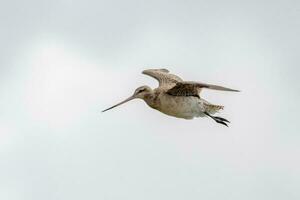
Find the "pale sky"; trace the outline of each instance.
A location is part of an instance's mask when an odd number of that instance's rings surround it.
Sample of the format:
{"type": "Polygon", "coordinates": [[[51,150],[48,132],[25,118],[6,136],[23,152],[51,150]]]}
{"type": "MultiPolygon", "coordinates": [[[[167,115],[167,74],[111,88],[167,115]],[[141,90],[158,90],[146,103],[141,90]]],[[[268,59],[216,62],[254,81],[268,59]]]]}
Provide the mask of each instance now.
{"type": "Polygon", "coordinates": [[[0,188],[0,199],[11,200],[79,200],[83,199],[112,200],[126,199],[135,200],[197,200],[201,199],[210,200],[300,200],[300,139],[299,122],[300,83],[299,79],[300,51],[300,2],[291,0],[261,1],[223,1],[219,0],[205,1],[142,1],[134,0],[90,1],[62,0],[45,1],[35,0],[21,1],[13,0],[0,3],[0,188]],[[102,110],[128,97],[141,85],[157,86],[157,81],[143,75],[141,71],[148,68],[167,68],[184,79],[223,85],[229,87],[242,90],[241,94],[205,90],[202,97],[213,103],[224,105],[226,109],[218,114],[231,121],[229,129],[207,118],[186,120],[169,117],[150,108],[139,99],[102,114],[102,110]]]}

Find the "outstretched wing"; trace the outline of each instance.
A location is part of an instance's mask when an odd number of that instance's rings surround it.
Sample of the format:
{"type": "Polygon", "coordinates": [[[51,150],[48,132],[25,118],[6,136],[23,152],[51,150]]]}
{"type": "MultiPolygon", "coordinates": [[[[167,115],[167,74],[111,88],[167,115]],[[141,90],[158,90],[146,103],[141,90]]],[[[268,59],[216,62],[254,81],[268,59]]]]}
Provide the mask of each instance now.
{"type": "Polygon", "coordinates": [[[177,96],[195,96],[199,97],[199,93],[201,92],[202,88],[212,89],[215,90],[228,91],[239,92],[239,90],[236,90],[228,88],[221,86],[209,84],[202,83],[196,82],[184,81],[186,82],[179,82],[173,87],[166,92],[170,95],[177,96]]]}
{"type": "Polygon", "coordinates": [[[183,81],[181,78],[173,74],[170,74],[168,70],[166,69],[146,69],[148,70],[144,70],[142,73],[150,76],[156,79],[159,83],[159,87],[166,87],[171,88],[175,86],[176,84],[177,83],[183,81]]]}

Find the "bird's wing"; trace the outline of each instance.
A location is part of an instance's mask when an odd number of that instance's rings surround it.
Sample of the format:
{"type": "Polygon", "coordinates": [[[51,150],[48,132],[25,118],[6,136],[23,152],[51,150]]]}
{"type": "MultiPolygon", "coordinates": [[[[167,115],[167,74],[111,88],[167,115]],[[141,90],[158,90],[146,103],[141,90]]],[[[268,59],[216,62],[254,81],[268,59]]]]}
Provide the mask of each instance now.
{"type": "Polygon", "coordinates": [[[199,93],[201,92],[202,88],[212,89],[215,90],[228,91],[239,92],[239,90],[236,90],[228,88],[221,86],[208,84],[196,82],[185,81],[183,82],[179,82],[173,87],[167,91],[167,94],[175,96],[198,96],[199,98],[199,93]]]}
{"type": "Polygon", "coordinates": [[[170,74],[168,70],[166,69],[146,69],[148,70],[144,70],[142,73],[150,76],[156,79],[159,83],[159,87],[164,87],[171,88],[175,86],[176,84],[177,83],[183,81],[181,78],[173,74],[170,74]]]}

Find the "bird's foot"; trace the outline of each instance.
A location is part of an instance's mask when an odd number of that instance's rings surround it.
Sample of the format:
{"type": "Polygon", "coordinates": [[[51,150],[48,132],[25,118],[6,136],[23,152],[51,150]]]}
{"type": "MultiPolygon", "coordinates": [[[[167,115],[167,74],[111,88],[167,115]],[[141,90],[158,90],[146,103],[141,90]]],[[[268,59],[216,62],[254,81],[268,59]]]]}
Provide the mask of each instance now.
{"type": "Polygon", "coordinates": [[[209,113],[205,112],[206,115],[212,118],[215,122],[219,123],[228,127],[228,124],[226,124],[231,122],[226,119],[221,117],[215,116],[210,115],[209,113]]]}

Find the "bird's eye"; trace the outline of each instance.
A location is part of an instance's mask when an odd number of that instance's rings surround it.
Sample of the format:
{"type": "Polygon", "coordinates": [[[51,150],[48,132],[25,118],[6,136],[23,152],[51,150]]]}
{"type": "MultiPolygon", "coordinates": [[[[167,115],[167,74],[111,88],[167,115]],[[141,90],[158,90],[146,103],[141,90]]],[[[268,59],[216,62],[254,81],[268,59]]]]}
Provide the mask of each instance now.
{"type": "Polygon", "coordinates": [[[144,90],[146,89],[142,89],[137,92],[139,93],[146,91],[144,90]]]}

